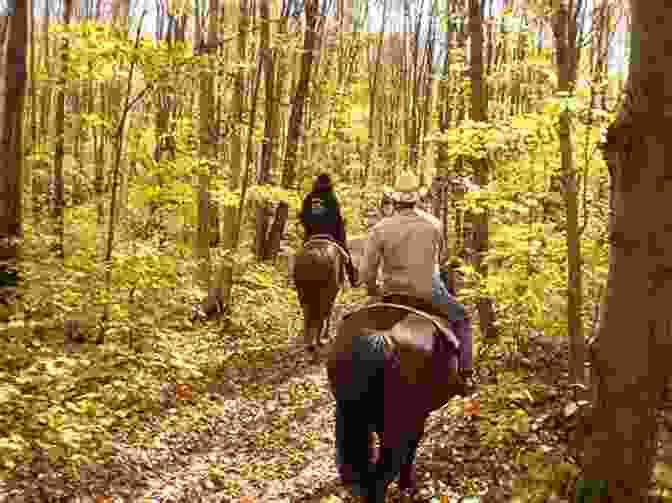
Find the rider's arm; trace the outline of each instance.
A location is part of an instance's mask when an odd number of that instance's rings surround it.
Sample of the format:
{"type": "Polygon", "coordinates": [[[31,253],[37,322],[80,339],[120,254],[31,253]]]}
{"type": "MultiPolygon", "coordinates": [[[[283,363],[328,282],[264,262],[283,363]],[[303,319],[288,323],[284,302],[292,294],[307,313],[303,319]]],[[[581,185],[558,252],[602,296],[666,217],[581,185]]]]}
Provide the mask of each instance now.
{"type": "Polygon", "coordinates": [[[335,206],[335,213],[336,223],[338,235],[335,236],[336,240],[343,243],[347,243],[345,226],[346,224],[343,218],[338,201],[336,201],[335,206]]]}
{"type": "Polygon", "coordinates": [[[308,208],[309,206],[310,194],[304,198],[301,210],[299,214],[299,220],[305,231],[307,224],[306,220],[308,208]]]}
{"type": "Polygon", "coordinates": [[[378,270],[381,259],[381,246],[379,237],[374,228],[367,240],[362,263],[361,274],[361,281],[367,288],[368,294],[372,296],[379,295],[377,283],[378,270]]]}

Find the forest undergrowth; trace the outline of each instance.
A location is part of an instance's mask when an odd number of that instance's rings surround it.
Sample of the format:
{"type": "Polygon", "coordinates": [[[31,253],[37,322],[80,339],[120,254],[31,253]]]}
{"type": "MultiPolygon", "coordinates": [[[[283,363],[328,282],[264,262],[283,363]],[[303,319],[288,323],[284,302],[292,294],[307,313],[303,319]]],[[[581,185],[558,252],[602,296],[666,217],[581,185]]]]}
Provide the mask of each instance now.
{"type": "MultiPolygon", "coordinates": [[[[44,261],[49,243],[35,238],[26,270],[31,287],[22,294],[23,313],[15,313],[3,325],[1,339],[0,427],[3,431],[1,501],[191,502],[198,501],[339,501],[343,498],[333,459],[333,403],[322,364],[311,361],[300,345],[301,316],[296,297],[285,272],[270,265],[250,264],[236,282],[234,311],[223,321],[195,323],[188,318],[197,293],[190,287],[191,263],[173,260],[180,251],[138,244],[118,267],[112,304],[115,308],[102,344],[95,343],[99,328],[93,322],[103,292],[90,280],[98,274],[85,252],[71,254],[65,262],[44,261]],[[84,341],[71,341],[63,331],[63,319],[80,316],[84,341]],[[83,313],[73,312],[73,306],[88,306],[83,313]]],[[[525,351],[514,351],[503,343],[489,348],[479,345],[480,409],[466,408],[459,397],[431,416],[418,456],[420,500],[458,501],[463,496],[481,496],[483,501],[545,501],[563,496],[576,471],[567,450],[567,432],[578,406],[568,387],[565,348],[552,337],[531,337],[525,351]]],[[[332,323],[364,301],[362,290],[341,291],[332,323]]]]}

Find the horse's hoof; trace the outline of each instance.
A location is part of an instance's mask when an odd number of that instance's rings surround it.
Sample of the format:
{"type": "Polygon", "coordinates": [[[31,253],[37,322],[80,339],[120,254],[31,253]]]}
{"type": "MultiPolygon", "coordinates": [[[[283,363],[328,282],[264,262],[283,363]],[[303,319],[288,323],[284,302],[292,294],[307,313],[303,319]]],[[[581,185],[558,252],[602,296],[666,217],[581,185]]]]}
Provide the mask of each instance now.
{"type": "Polygon", "coordinates": [[[415,493],[417,488],[417,475],[414,469],[407,472],[402,470],[399,480],[399,488],[402,493],[406,492],[415,493]]]}
{"type": "Polygon", "coordinates": [[[411,503],[414,501],[414,497],[416,493],[416,492],[415,488],[408,488],[400,491],[400,500],[399,498],[400,503],[411,503]]]}

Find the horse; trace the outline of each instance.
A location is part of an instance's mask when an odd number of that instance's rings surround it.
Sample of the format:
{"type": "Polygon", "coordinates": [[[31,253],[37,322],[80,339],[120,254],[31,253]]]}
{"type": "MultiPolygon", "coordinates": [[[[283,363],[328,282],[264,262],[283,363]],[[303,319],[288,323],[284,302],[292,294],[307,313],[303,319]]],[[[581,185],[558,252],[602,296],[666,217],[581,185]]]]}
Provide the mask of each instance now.
{"type": "Polygon", "coordinates": [[[430,413],[441,407],[458,394],[465,395],[465,384],[458,372],[459,341],[444,321],[423,311],[405,305],[383,302],[366,306],[348,315],[342,320],[327,358],[327,372],[330,389],[336,401],[336,462],[342,483],[365,503],[384,503],[388,485],[399,475],[399,488],[406,497],[416,491],[415,460],[417,448],[424,434],[425,423],[430,413]],[[374,445],[377,436],[380,446],[374,445]]]}
{"type": "Polygon", "coordinates": [[[293,271],[294,286],[297,292],[304,316],[304,341],[310,351],[315,351],[315,345],[322,346],[321,334],[328,334],[331,312],[337,295],[344,281],[344,266],[347,255],[344,249],[328,235],[317,234],[311,237],[305,242],[302,250],[296,255],[293,271]]]}

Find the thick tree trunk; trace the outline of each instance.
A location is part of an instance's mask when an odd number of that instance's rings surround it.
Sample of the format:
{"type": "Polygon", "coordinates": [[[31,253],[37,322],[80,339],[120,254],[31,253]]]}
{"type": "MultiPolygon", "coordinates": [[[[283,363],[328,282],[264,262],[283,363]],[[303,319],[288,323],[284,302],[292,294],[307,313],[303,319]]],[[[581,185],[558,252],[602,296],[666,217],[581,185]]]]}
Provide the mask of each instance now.
{"type": "Polygon", "coordinates": [[[15,0],[4,67],[6,69],[5,96],[0,134],[0,173],[4,173],[0,178],[0,301],[10,305],[18,279],[19,242],[22,237],[22,171],[23,155],[22,150],[23,110],[25,99],[27,76],[28,22],[28,0],[15,0]]]}
{"type": "Polygon", "coordinates": [[[672,128],[672,88],[668,85],[672,75],[672,53],[668,49],[672,44],[672,9],[662,3],[632,0],[632,55],[627,98],[616,121],[609,129],[605,150],[612,182],[612,207],[610,241],[610,264],[604,320],[599,335],[593,364],[597,378],[597,397],[583,459],[585,478],[581,486],[605,486],[609,497],[593,498],[592,503],[635,503],[649,501],[647,490],[652,472],[656,437],[656,410],[661,406],[672,352],[672,311],[668,308],[672,294],[672,212],[667,210],[672,193],[669,132],[672,128]]]}
{"type": "Polygon", "coordinates": [[[276,210],[275,218],[269,232],[267,253],[264,257],[265,260],[269,260],[277,256],[277,255],[280,250],[281,242],[288,217],[289,207],[285,201],[280,201],[276,210]]]}

